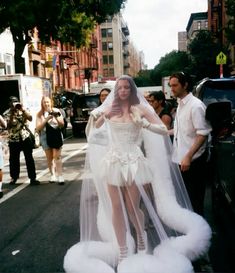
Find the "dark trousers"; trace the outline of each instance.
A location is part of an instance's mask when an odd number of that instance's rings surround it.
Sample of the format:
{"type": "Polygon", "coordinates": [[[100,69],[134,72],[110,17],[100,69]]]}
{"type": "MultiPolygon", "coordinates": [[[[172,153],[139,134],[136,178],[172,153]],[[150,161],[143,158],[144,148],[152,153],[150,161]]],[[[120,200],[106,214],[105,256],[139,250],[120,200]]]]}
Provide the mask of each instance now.
{"type": "Polygon", "coordinates": [[[35,163],[33,157],[32,152],[33,152],[29,138],[26,139],[26,140],[18,142],[9,142],[9,157],[10,171],[10,175],[12,179],[17,179],[19,178],[20,170],[20,152],[23,151],[25,159],[29,179],[35,179],[36,177],[35,163]]]}
{"type": "Polygon", "coordinates": [[[192,206],[195,212],[203,216],[204,212],[204,202],[206,186],[206,175],[205,175],[207,167],[207,152],[204,152],[201,156],[193,161],[192,162],[188,171],[182,172],[181,173],[192,204],[192,206]]]}

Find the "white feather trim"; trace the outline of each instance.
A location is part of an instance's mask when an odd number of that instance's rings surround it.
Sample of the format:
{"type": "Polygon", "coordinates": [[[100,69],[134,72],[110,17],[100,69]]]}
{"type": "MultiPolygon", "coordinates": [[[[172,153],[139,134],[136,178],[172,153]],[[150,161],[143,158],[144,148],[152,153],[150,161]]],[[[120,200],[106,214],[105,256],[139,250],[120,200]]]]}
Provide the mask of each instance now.
{"type": "Polygon", "coordinates": [[[206,253],[210,245],[211,233],[211,229],[207,222],[199,215],[195,213],[185,209],[181,208],[177,203],[173,204],[172,200],[167,205],[164,201],[165,207],[162,203],[160,209],[158,205],[158,211],[159,215],[166,225],[184,235],[172,238],[163,243],[171,246],[180,253],[184,255],[191,260],[195,260],[200,256],[206,253]]]}
{"type": "Polygon", "coordinates": [[[141,254],[137,254],[129,257],[125,259],[119,264],[117,273],[174,273],[194,273],[193,268],[190,261],[187,258],[168,248],[162,248],[161,254],[156,257],[151,255],[141,254]]]}
{"type": "Polygon", "coordinates": [[[109,264],[114,264],[117,260],[118,255],[116,249],[111,244],[107,243],[90,241],[91,242],[81,242],[76,244],[69,249],[66,254],[64,258],[64,268],[66,273],[113,273],[115,272],[109,264]]]}

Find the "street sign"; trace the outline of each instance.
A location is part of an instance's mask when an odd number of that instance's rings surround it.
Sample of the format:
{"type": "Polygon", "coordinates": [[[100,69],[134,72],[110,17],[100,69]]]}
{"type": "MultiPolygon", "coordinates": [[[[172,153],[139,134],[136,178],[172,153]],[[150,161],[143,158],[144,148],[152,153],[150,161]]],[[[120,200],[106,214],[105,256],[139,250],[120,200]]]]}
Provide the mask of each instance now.
{"type": "Polygon", "coordinates": [[[225,54],[221,51],[216,57],[216,63],[217,65],[221,65],[226,64],[227,60],[227,58],[225,54]]]}

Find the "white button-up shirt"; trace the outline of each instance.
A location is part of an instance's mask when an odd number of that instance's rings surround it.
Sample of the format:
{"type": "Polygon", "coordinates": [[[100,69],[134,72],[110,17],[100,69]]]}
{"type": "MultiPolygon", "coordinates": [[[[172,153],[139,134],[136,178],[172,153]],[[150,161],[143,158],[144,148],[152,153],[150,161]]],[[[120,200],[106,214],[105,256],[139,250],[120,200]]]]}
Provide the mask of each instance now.
{"type": "MultiPolygon", "coordinates": [[[[208,136],[211,131],[211,127],[205,118],[205,111],[206,107],[203,102],[194,96],[190,93],[182,99],[180,99],[178,105],[174,122],[174,137],[173,146],[172,161],[178,164],[180,164],[182,160],[187,153],[190,149],[194,142],[197,135],[208,136]]],[[[194,155],[193,160],[199,157],[205,150],[207,144],[207,140],[204,143],[194,155]]]]}

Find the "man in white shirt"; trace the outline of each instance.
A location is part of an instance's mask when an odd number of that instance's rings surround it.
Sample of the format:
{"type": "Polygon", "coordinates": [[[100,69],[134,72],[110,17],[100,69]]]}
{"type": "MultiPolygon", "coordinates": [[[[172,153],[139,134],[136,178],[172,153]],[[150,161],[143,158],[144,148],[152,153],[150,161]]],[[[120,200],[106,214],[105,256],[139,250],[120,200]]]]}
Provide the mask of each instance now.
{"type": "Polygon", "coordinates": [[[182,72],[171,74],[169,83],[173,94],[178,100],[178,106],[174,123],[174,135],[172,161],[179,165],[194,211],[203,216],[205,191],[206,187],[206,180],[205,176],[207,157],[206,146],[207,148],[208,138],[211,131],[211,127],[205,118],[205,110],[206,108],[203,102],[190,93],[191,86],[191,81],[190,76],[182,72]]]}

